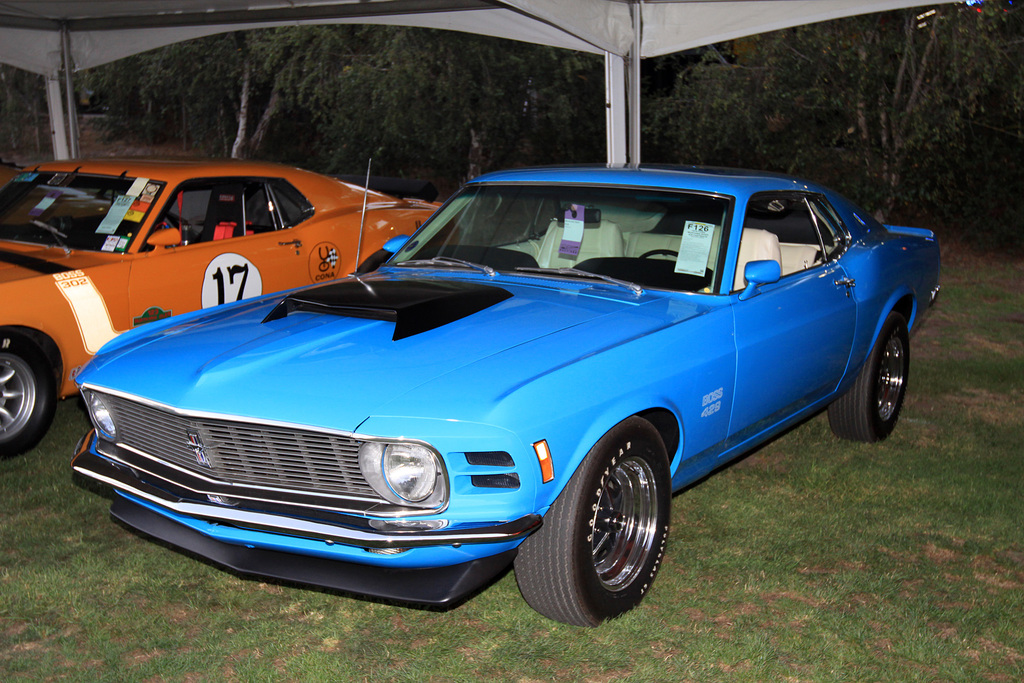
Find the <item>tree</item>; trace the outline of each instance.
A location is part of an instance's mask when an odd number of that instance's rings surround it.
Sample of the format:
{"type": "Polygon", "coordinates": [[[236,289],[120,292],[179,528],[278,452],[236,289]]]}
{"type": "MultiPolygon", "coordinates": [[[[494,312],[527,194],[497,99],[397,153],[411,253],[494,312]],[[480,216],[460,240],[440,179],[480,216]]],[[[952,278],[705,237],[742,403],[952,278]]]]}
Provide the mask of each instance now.
{"type": "Polygon", "coordinates": [[[25,151],[38,155],[50,145],[46,130],[41,124],[47,111],[44,95],[44,82],[40,76],[6,65],[0,64],[0,142],[0,147],[15,151],[25,151]]]}
{"type": "Polygon", "coordinates": [[[795,172],[833,184],[873,207],[881,218],[928,209],[942,213],[941,204],[954,189],[957,195],[970,195],[979,185],[957,173],[984,146],[993,158],[995,149],[1021,151],[1022,55],[1021,11],[1008,5],[986,2],[979,12],[962,5],[882,13],[775,32],[734,44],[732,58],[726,65],[716,58],[707,58],[681,71],[672,95],[646,103],[654,153],[664,159],[747,165],[795,172]]]}

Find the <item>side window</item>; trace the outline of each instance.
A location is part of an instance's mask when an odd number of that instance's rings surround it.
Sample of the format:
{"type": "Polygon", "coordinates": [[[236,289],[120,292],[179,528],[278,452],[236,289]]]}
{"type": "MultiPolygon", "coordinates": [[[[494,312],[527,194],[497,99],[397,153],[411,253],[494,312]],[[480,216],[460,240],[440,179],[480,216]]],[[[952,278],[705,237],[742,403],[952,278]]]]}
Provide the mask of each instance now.
{"type": "Polygon", "coordinates": [[[821,238],[826,258],[830,260],[837,257],[845,249],[846,243],[845,232],[842,228],[842,223],[832,207],[824,198],[814,197],[809,200],[814,212],[821,238]]]}
{"type": "Polygon", "coordinates": [[[280,179],[273,179],[268,182],[269,196],[268,200],[276,207],[278,215],[284,228],[290,228],[302,222],[314,214],[314,207],[304,196],[289,183],[280,179]]]}
{"type": "MultiPolygon", "coordinates": [[[[753,196],[748,203],[744,220],[736,278],[734,289],[741,289],[745,282],[742,277],[743,269],[748,261],[768,259],[779,261],[783,277],[807,269],[824,262],[828,250],[823,254],[823,241],[819,239],[817,226],[828,222],[820,216],[825,212],[815,199],[794,193],[762,193],[753,196]]],[[[834,245],[837,237],[834,233],[827,244],[834,245]]]]}
{"type": "Polygon", "coordinates": [[[256,234],[273,231],[280,228],[278,216],[274,210],[274,205],[269,196],[267,188],[264,184],[254,182],[246,185],[244,193],[245,229],[245,234],[256,234]]]}
{"type": "Polygon", "coordinates": [[[186,184],[173,194],[157,227],[169,227],[181,229],[181,246],[233,238],[281,229],[281,218],[274,209],[274,201],[265,183],[257,180],[220,180],[186,184]]]}

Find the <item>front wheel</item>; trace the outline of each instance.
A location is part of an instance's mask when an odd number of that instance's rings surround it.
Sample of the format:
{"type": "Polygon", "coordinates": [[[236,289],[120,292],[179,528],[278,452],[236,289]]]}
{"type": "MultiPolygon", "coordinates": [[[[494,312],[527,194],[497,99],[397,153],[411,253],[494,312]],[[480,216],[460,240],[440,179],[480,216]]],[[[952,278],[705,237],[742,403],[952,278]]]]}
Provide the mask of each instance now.
{"type": "Polygon", "coordinates": [[[39,348],[23,336],[0,330],[0,457],[13,456],[28,450],[40,440],[52,421],[56,404],[56,383],[53,372],[39,348]]]}
{"type": "Polygon", "coordinates": [[[667,454],[660,436],[649,422],[633,416],[615,426],[596,443],[545,517],[543,527],[521,544],[515,563],[515,576],[524,598],[536,611],[557,621],[580,626],[596,626],[604,620],[620,615],[638,605],[652,584],[663,558],[668,529],[671,493],[667,454]]]}
{"type": "Polygon", "coordinates": [[[905,319],[899,314],[894,312],[889,314],[873,349],[850,390],[830,405],[828,411],[830,426],[835,435],[854,441],[873,442],[885,439],[893,430],[899,417],[905,395],[910,366],[910,353],[909,336],[905,319]]]}

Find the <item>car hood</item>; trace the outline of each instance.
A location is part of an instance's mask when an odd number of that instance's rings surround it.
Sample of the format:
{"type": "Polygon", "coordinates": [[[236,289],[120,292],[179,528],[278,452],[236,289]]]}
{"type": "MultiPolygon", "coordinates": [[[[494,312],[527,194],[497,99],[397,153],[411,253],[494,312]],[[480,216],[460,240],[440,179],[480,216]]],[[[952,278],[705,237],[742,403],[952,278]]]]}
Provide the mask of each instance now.
{"type": "Polygon", "coordinates": [[[290,297],[271,296],[162,325],[159,329],[130,332],[103,349],[79,376],[80,383],[110,388],[183,410],[261,419],[355,432],[362,421],[382,410],[407,410],[418,403],[430,414],[430,392],[416,390],[443,381],[446,395],[461,392],[486,404],[531,376],[535,376],[626,340],[700,313],[700,305],[672,302],[673,315],[665,317],[666,295],[650,292],[638,295],[624,288],[580,282],[505,277],[456,279],[383,275],[341,281],[350,291],[336,298],[336,310],[326,310],[332,285],[297,290],[290,297]],[[427,296],[413,294],[392,307],[352,303],[355,287],[413,289],[426,284],[427,296]],[[541,357],[528,354],[535,367],[523,367],[520,352],[515,369],[482,361],[534,343],[547,338],[541,357]],[[411,309],[421,319],[403,335],[401,317],[411,309]],[[551,343],[551,335],[566,335],[565,343],[551,343]],[[440,297],[424,304],[441,287],[440,297]]]}
{"type": "Polygon", "coordinates": [[[0,241],[0,282],[9,282],[48,274],[52,274],[88,268],[103,263],[109,262],[111,255],[98,255],[88,252],[73,250],[68,253],[62,248],[0,241]]]}

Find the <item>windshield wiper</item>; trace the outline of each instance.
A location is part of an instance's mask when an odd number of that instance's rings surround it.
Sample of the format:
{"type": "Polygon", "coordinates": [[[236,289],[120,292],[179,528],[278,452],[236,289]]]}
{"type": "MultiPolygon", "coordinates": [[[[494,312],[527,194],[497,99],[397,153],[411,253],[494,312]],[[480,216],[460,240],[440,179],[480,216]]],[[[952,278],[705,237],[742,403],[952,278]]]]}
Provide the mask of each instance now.
{"type": "Polygon", "coordinates": [[[595,279],[629,289],[638,296],[643,294],[643,288],[636,283],[601,274],[586,271],[571,267],[555,268],[525,267],[516,267],[515,271],[542,274],[549,274],[584,278],[595,279]]]}
{"type": "Polygon", "coordinates": [[[64,249],[66,254],[70,254],[70,249],[64,241],[68,236],[68,235],[61,232],[58,228],[37,219],[31,219],[31,223],[37,227],[41,228],[52,236],[57,245],[64,249]]]}
{"type": "Polygon", "coordinates": [[[416,259],[399,262],[391,265],[403,266],[408,265],[413,266],[454,265],[478,270],[491,277],[496,276],[496,271],[491,267],[452,257],[442,256],[437,256],[429,259],[416,259]]]}

